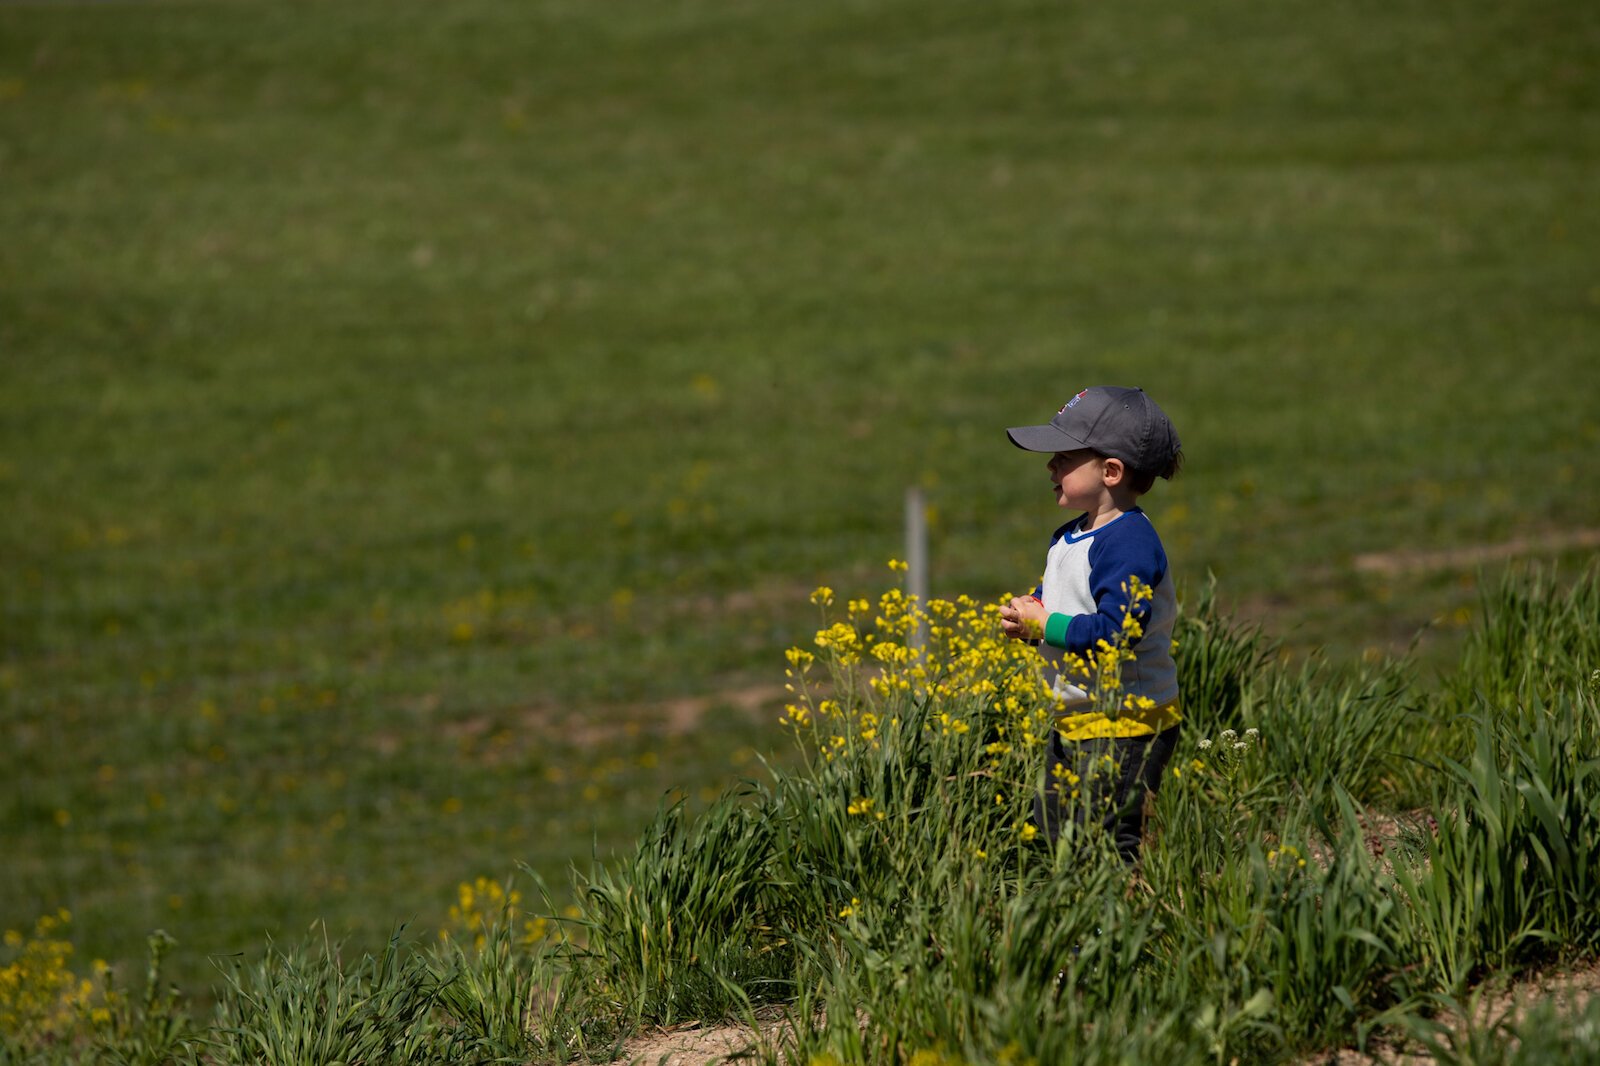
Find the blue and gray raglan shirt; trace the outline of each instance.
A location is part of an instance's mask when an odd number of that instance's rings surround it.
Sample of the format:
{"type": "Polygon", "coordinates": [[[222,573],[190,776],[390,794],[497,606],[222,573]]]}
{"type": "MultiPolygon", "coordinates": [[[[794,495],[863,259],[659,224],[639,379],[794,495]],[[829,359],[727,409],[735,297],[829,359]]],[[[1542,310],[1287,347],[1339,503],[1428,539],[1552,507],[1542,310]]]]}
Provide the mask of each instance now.
{"type": "Polygon", "coordinates": [[[1077,532],[1088,516],[1081,516],[1054,531],[1043,578],[1034,594],[1050,613],[1040,650],[1046,659],[1046,675],[1062,705],[1056,726],[1065,738],[1150,735],[1179,722],[1177,671],[1172,652],[1172,631],[1178,607],[1165,552],[1150,519],[1137,507],[1090,532],[1077,532]],[[1135,656],[1122,665],[1122,690],[1114,708],[1097,707],[1085,674],[1075,667],[1071,657],[1091,655],[1103,641],[1114,646],[1123,630],[1124,618],[1131,611],[1143,632],[1128,643],[1135,656]],[[1131,577],[1153,590],[1153,596],[1130,605],[1131,577]],[[1144,698],[1135,709],[1119,706],[1128,695],[1144,698]]]}

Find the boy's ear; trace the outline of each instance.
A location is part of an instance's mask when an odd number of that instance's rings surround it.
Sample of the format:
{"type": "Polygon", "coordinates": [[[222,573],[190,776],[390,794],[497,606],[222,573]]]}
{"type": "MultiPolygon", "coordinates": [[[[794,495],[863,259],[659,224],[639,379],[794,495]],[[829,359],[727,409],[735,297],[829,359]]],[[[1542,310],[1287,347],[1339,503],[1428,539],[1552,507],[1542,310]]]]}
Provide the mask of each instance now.
{"type": "Polygon", "coordinates": [[[1116,458],[1108,457],[1103,462],[1102,467],[1104,484],[1108,487],[1112,487],[1121,483],[1126,475],[1126,468],[1122,460],[1116,458]]]}

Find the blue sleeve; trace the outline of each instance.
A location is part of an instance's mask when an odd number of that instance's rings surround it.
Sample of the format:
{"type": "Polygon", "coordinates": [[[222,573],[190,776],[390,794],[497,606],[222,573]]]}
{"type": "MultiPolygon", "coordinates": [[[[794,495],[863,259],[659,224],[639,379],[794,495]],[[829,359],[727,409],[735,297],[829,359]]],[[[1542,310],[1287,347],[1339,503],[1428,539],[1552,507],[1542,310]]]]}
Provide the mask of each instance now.
{"type": "MultiPolygon", "coordinates": [[[[1101,640],[1114,644],[1122,631],[1123,620],[1129,609],[1130,578],[1135,577],[1146,586],[1154,588],[1167,576],[1167,560],[1156,531],[1143,514],[1129,514],[1097,536],[1089,552],[1091,593],[1096,603],[1096,613],[1073,616],[1068,626],[1064,646],[1066,650],[1079,653],[1096,647],[1101,640]]],[[[1147,598],[1132,608],[1133,615],[1142,626],[1148,623],[1153,603],[1147,598]]]]}

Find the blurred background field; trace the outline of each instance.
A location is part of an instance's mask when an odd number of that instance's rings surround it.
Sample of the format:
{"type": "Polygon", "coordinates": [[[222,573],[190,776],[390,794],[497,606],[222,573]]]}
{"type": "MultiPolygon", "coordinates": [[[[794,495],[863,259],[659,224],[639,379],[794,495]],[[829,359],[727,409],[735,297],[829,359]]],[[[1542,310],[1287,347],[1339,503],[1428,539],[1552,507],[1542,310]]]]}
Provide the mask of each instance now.
{"type": "Polygon", "coordinates": [[[1189,466],[1148,503],[1190,590],[1214,572],[1225,609],[1260,621],[1293,654],[1398,655],[1418,637],[1419,670],[1447,662],[1474,610],[1479,569],[1533,557],[1575,572],[1600,530],[1600,9],[1566,2],[1429,4],[771,2],[7,3],[0,14],[0,744],[1,927],[68,907],[84,955],[133,960],[157,925],[179,937],[174,970],[191,986],[212,979],[206,955],[247,951],[325,918],[334,932],[373,944],[402,921],[430,936],[461,882],[528,864],[550,877],[628,842],[668,790],[709,797],[778,749],[783,647],[811,638],[813,586],[875,594],[900,545],[903,489],[920,484],[930,503],[934,594],[990,597],[1033,584],[1055,514],[1041,459],[1011,449],[1002,428],[1046,419],[1083,384],[1143,384],[1182,432],[1189,466]]]}

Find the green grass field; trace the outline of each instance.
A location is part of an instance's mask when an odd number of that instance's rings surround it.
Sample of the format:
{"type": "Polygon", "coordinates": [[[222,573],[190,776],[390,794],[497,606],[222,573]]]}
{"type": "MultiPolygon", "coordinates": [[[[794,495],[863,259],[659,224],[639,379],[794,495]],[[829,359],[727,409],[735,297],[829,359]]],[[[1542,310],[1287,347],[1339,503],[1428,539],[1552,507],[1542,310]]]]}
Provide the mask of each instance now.
{"type": "Polygon", "coordinates": [[[0,776],[2,927],[68,906],[82,955],[135,960],[154,926],[179,937],[173,969],[190,988],[213,979],[207,955],[251,950],[325,917],[335,932],[374,944],[398,922],[436,929],[459,882],[527,863],[549,875],[630,842],[664,793],[718,791],[779,743],[775,726],[737,711],[730,696],[782,683],[782,648],[811,636],[813,585],[874,592],[900,545],[902,491],[920,483],[932,505],[933,592],[988,597],[1032,584],[1055,522],[1042,462],[1007,445],[1004,426],[1043,420],[1085,383],[1143,384],[1171,414],[1186,443],[1187,470],[1148,501],[1178,568],[1299,652],[1399,651],[1426,626],[1419,670],[1450,662],[1477,597],[1473,562],[1369,570],[1363,557],[1509,545],[1575,569],[1600,518],[1600,13],[1581,4],[1203,4],[530,2],[0,4],[0,776]]]}

